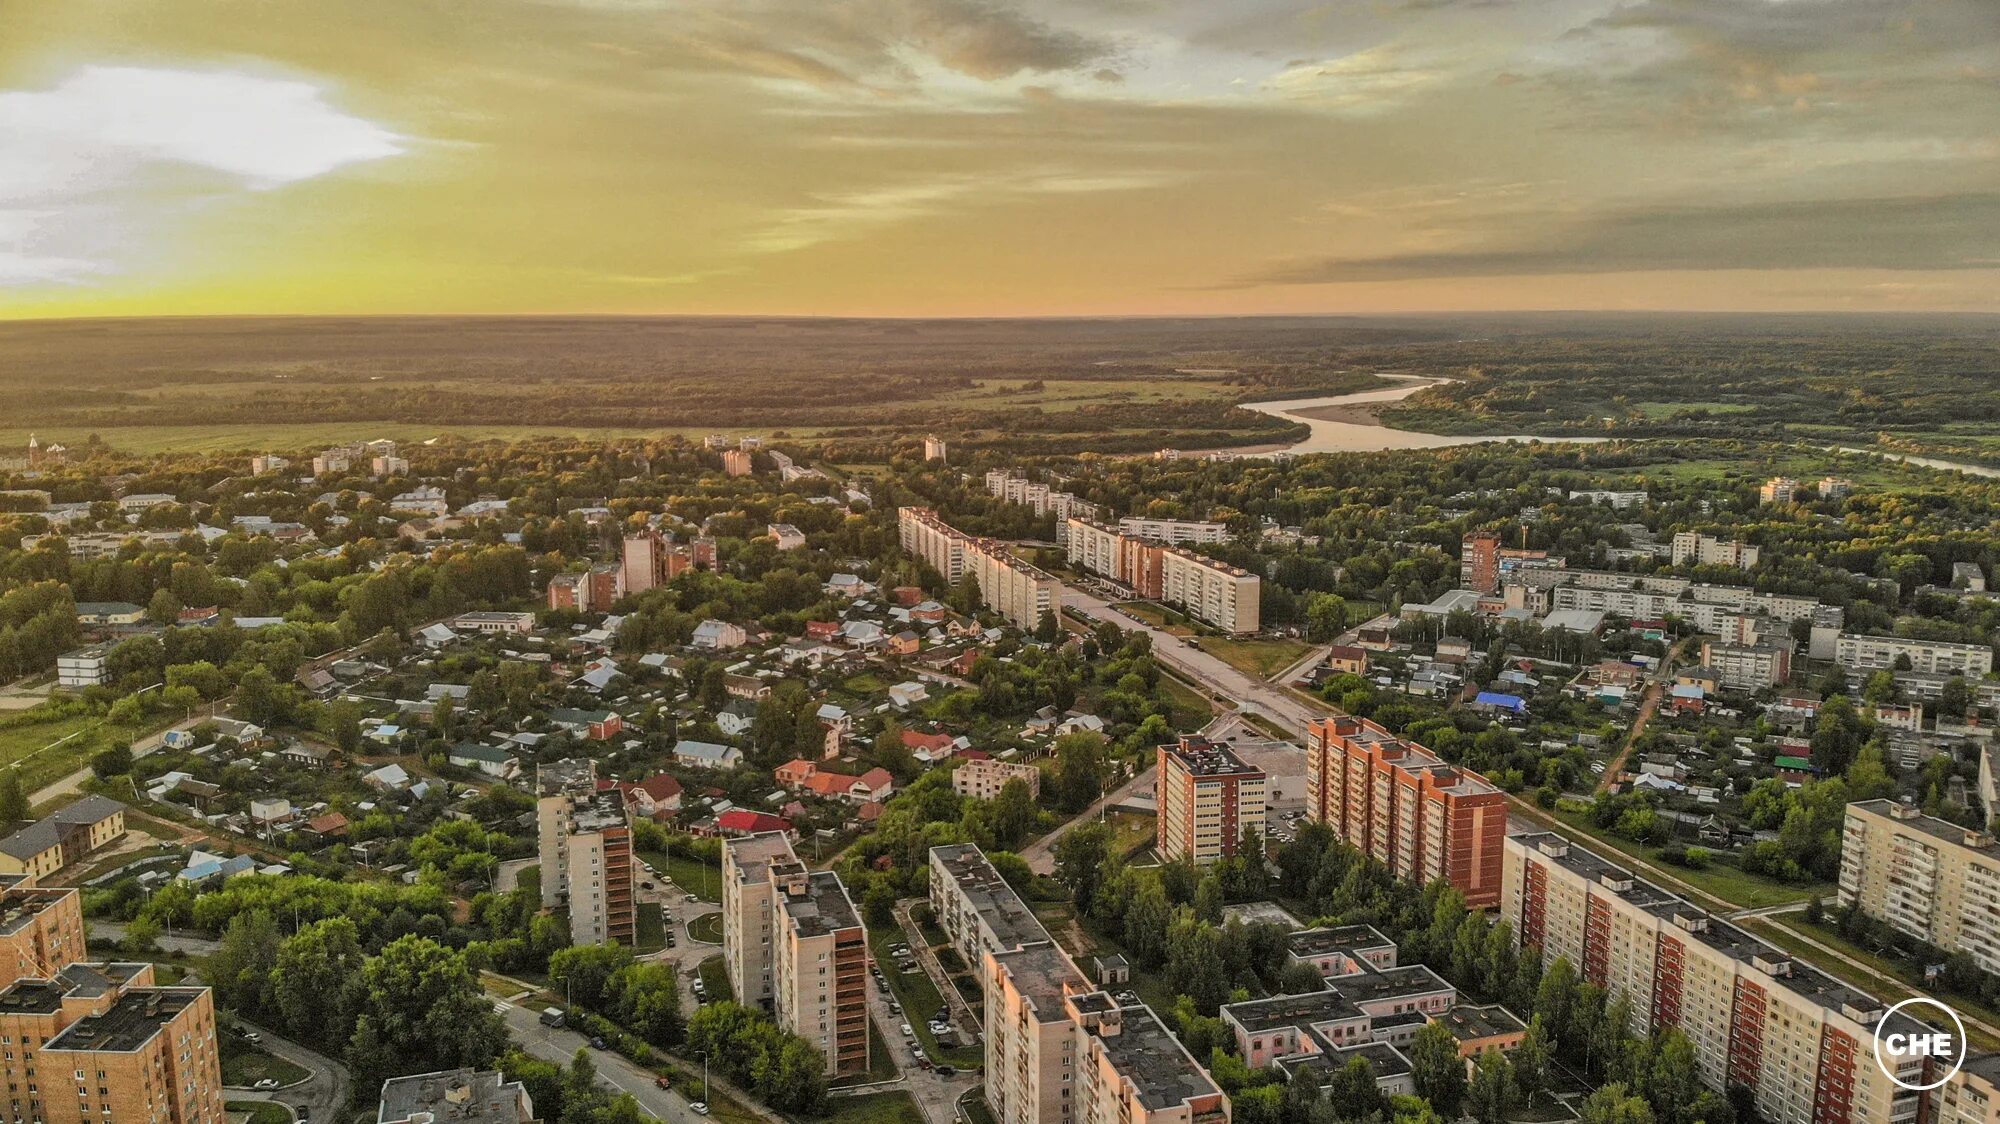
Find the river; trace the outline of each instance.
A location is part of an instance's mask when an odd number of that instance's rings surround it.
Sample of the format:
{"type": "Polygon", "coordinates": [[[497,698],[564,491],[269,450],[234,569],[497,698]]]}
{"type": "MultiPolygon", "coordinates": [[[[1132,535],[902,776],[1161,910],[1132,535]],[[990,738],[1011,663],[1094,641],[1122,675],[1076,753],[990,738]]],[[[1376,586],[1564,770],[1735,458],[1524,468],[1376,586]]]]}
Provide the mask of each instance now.
{"type": "Polygon", "coordinates": [[[1312,433],[1303,441],[1283,449],[1241,454],[1245,456],[1267,456],[1283,453],[1294,454],[1378,451],[1433,448],[1506,441],[1591,442],[1604,440],[1596,437],[1568,437],[1556,438],[1504,435],[1445,435],[1389,428],[1371,419],[1372,407],[1406,398],[1429,387],[1452,380],[1427,376],[1384,374],[1377,377],[1407,381],[1407,385],[1334,396],[1242,403],[1240,407],[1309,425],[1312,433]]]}

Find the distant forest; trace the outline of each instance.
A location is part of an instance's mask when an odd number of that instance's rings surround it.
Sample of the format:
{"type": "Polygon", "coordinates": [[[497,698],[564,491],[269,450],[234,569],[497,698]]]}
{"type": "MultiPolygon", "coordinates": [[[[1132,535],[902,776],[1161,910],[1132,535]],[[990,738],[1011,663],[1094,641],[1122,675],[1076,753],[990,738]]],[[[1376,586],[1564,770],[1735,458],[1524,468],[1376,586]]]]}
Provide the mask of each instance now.
{"type": "Polygon", "coordinates": [[[1917,435],[1976,444],[1989,426],[2000,436],[2000,317],[1570,315],[1438,317],[908,321],[753,318],[223,318],[0,322],[0,385],[12,426],[97,433],[114,445],[118,427],[392,422],[461,426],[808,428],[837,439],[926,429],[982,443],[1135,451],[1168,443],[1188,448],[1291,440],[1303,430],[1281,419],[1230,408],[1237,402],[1344,392],[1373,386],[1372,372],[1430,373],[1455,379],[1384,413],[1389,425],[1443,432],[1566,433],[1611,430],[1630,436],[1917,435]]]}

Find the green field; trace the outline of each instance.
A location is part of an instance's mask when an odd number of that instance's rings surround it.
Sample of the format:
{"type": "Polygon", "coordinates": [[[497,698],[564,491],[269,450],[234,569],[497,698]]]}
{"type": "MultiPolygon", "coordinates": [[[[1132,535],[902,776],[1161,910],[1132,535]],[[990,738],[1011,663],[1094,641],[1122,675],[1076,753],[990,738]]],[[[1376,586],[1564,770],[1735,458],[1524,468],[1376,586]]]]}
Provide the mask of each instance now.
{"type": "Polygon", "coordinates": [[[637,906],[635,951],[642,954],[661,950],[667,946],[661,905],[651,902],[643,902],[637,906]]]}
{"type": "Polygon", "coordinates": [[[282,1087],[304,1080],[311,1075],[301,1067],[251,1044],[235,1033],[224,1031],[217,1035],[223,1084],[247,1088],[264,1079],[276,1079],[282,1087]]]}
{"type": "Polygon", "coordinates": [[[87,764],[91,757],[104,749],[129,745],[135,740],[169,725],[167,718],[149,719],[136,726],[114,725],[95,715],[55,717],[47,705],[0,716],[0,767],[17,767],[24,790],[30,794],[87,764]]]}
{"type": "Polygon", "coordinates": [[[925,1118],[909,1093],[902,1091],[868,1094],[830,1098],[826,1115],[809,1118],[813,1124],[925,1124],[925,1118]]]}
{"type": "Polygon", "coordinates": [[[1569,828],[1604,846],[1652,864],[1656,869],[1693,886],[1722,901],[1746,908],[1755,908],[1804,902],[1813,897],[1824,897],[1834,889],[1830,883],[1790,884],[1748,873],[1729,865],[1718,855],[1705,869],[1697,870],[1659,861],[1660,849],[1599,831],[1585,813],[1557,812],[1542,815],[1552,815],[1569,828]]]}
{"type": "Polygon", "coordinates": [[[266,1101],[226,1101],[224,1106],[227,1113],[245,1112],[250,1114],[247,1124],[291,1124],[295,1117],[287,1106],[278,1103],[266,1101]]]}
{"type": "Polygon", "coordinates": [[[722,914],[718,912],[700,916],[688,924],[688,932],[691,939],[719,945],[723,940],[722,925],[722,914]]]}
{"type": "Polygon", "coordinates": [[[685,893],[692,893],[703,901],[720,902],[720,868],[677,855],[656,851],[645,851],[638,855],[644,863],[660,871],[685,893]]]}
{"type": "Polygon", "coordinates": [[[1287,638],[1264,640],[1242,640],[1210,636],[1200,641],[1203,649],[1245,674],[1261,680],[1267,679],[1302,659],[1314,647],[1302,640],[1287,638]]]}
{"type": "Polygon", "coordinates": [[[705,959],[700,963],[698,971],[709,1001],[713,1002],[732,999],[734,994],[728,977],[723,955],[719,953],[705,959]]]}

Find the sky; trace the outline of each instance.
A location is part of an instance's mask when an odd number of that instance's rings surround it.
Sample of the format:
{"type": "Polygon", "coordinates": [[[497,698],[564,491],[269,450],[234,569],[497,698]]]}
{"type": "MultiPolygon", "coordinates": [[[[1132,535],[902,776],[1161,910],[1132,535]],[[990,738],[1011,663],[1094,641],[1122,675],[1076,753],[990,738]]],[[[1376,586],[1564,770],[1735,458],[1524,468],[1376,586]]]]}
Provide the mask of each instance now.
{"type": "Polygon", "coordinates": [[[941,316],[1329,313],[1507,309],[2000,310],[2000,8],[1994,0],[389,0],[0,0],[0,317],[318,313],[623,313],[941,316]]]}

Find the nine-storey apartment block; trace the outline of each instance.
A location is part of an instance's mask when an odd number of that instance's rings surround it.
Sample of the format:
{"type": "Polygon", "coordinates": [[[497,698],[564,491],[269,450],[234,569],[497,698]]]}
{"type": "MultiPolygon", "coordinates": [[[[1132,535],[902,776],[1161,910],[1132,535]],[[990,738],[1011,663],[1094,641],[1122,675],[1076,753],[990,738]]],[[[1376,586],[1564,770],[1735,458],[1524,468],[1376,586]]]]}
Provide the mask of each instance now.
{"type": "Polygon", "coordinates": [[[1159,853],[1167,861],[1186,859],[1205,866],[1236,855],[1246,831],[1262,839],[1265,833],[1266,773],[1245,762],[1225,744],[1196,735],[1183,735],[1177,743],[1159,746],[1156,786],[1158,816],[1156,830],[1159,853]]]}
{"type": "Polygon", "coordinates": [[[839,877],[831,872],[808,870],[782,833],[764,833],[727,842],[724,851],[724,946],[726,966],[740,1002],[767,1005],[780,1027],[807,1040],[822,1052],[830,1076],[866,1073],[870,1064],[867,989],[870,959],[865,928],[839,877]]]}
{"type": "Polygon", "coordinates": [[[631,831],[624,811],[622,790],[616,785],[599,786],[591,759],[576,759],[544,764],[537,769],[538,860],[540,864],[544,906],[567,906],[572,942],[579,945],[612,942],[630,945],[636,942],[636,911],[633,870],[634,858],[631,831]]]}

